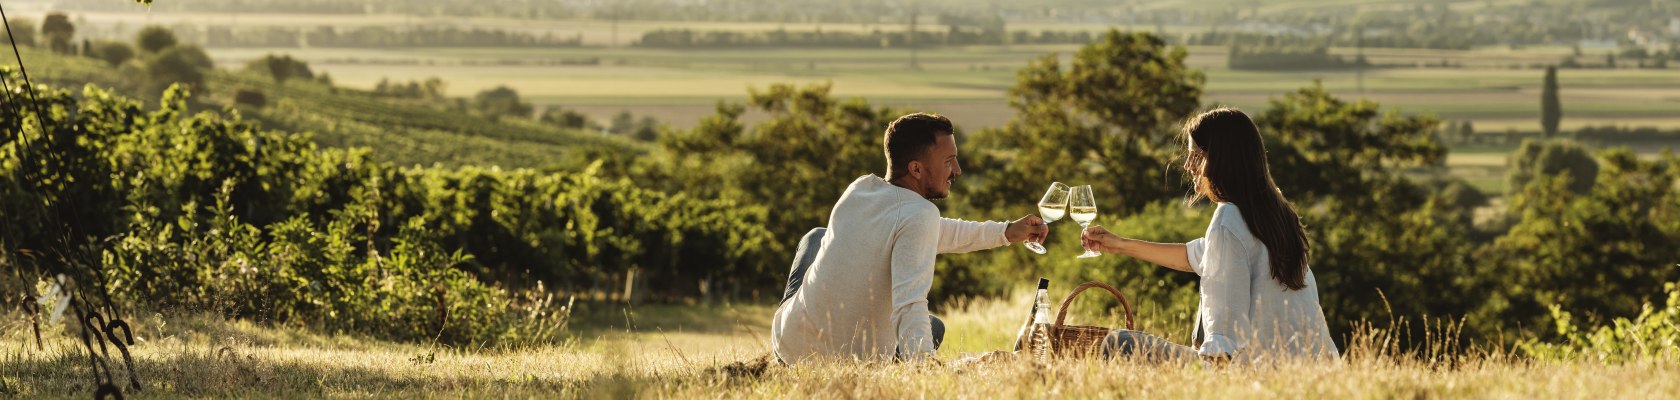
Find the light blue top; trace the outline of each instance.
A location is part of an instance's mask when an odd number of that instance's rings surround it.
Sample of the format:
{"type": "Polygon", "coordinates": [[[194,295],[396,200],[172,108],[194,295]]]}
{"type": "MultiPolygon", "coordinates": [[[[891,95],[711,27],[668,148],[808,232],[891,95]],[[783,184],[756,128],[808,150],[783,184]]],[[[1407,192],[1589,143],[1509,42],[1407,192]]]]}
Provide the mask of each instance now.
{"type": "Polygon", "coordinates": [[[1237,205],[1219,202],[1205,236],[1187,243],[1187,255],[1191,267],[1200,277],[1197,323],[1193,337],[1199,339],[1198,353],[1203,356],[1230,355],[1233,359],[1253,361],[1271,358],[1316,357],[1335,358],[1339,352],[1331,337],[1318,297],[1316,280],[1309,267],[1306,272],[1304,289],[1289,290],[1271,277],[1268,249],[1249,230],[1237,205]]]}

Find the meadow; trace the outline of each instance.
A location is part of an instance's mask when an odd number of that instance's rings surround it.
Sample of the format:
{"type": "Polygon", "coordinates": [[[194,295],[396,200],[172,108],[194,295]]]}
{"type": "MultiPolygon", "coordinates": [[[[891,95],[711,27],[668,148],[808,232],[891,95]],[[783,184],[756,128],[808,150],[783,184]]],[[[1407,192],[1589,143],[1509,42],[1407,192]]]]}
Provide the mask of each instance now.
{"type": "MultiPolygon", "coordinates": [[[[1042,366],[1027,362],[957,365],[959,357],[1003,349],[1026,303],[1024,296],[965,302],[935,312],[945,318],[950,330],[938,356],[945,364],[825,364],[791,368],[774,365],[747,373],[726,371],[724,367],[767,354],[770,306],[743,304],[629,306],[598,302],[575,311],[568,339],[557,345],[517,349],[456,347],[391,342],[225,320],[206,315],[166,316],[157,313],[139,319],[134,358],[145,390],[129,394],[133,398],[212,397],[324,398],[450,398],[469,397],[654,398],[677,397],[744,398],[910,398],[1088,398],[1092,397],[1347,398],[1599,398],[1612,393],[1625,398],[1661,398],[1680,391],[1680,365],[1658,361],[1604,363],[1590,360],[1542,361],[1517,356],[1505,348],[1402,353],[1393,346],[1401,340],[1446,340],[1398,337],[1377,328],[1352,341],[1341,362],[1326,364],[1285,364],[1262,368],[1156,365],[1120,360],[1065,360],[1042,366]]],[[[73,335],[48,331],[44,350],[36,350],[19,315],[5,315],[0,360],[0,393],[33,398],[78,398],[89,389],[89,370],[73,335]]],[[[1187,326],[1158,326],[1157,332],[1174,336],[1187,335],[1187,326]]],[[[1085,315],[1075,321],[1115,324],[1115,316],[1085,315]]],[[[126,369],[117,362],[112,372],[122,383],[126,369]]]]}

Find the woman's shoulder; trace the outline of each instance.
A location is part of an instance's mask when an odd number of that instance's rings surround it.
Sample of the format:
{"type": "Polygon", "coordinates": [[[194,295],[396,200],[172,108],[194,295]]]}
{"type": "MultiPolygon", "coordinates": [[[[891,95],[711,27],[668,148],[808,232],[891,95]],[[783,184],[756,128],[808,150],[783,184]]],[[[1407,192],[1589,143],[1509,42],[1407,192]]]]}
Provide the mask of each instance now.
{"type": "Polygon", "coordinates": [[[1227,232],[1240,239],[1246,244],[1251,244],[1257,240],[1250,230],[1238,206],[1228,202],[1218,202],[1212,220],[1209,225],[1207,235],[1213,235],[1223,232],[1227,232]]]}

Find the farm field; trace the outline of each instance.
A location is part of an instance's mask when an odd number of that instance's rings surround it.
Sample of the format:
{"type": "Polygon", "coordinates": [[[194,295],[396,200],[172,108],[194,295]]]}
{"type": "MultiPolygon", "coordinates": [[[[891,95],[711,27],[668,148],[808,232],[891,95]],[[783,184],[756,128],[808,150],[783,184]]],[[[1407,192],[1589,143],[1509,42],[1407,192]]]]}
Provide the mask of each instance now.
{"type": "MultiPolygon", "coordinates": [[[[622,111],[653,116],[672,127],[691,128],[720,99],[742,100],[748,88],[784,82],[809,83],[832,82],[836,96],[866,98],[875,103],[940,112],[953,116],[965,129],[1000,127],[1012,113],[1005,99],[1016,70],[1044,54],[1059,53],[1065,59],[1078,45],[1031,45],[933,48],[916,51],[914,69],[906,49],[652,49],[632,47],[639,35],[655,28],[757,32],[779,29],[840,31],[903,30],[908,26],[895,24],[756,23],[513,19],[416,17],[395,15],[219,14],[171,12],[90,12],[77,14],[97,27],[90,34],[124,38],[144,24],[234,24],[240,26],[397,26],[442,23],[528,31],[583,38],[584,48],[214,48],[209,51],[221,68],[236,68],[248,60],[272,53],[293,55],[347,86],[370,88],[382,79],[403,81],[439,77],[448,83],[449,95],[464,96],[505,84],[539,105],[574,108],[603,121],[622,111]]],[[[1538,131],[1540,65],[1555,64],[1574,51],[1567,46],[1511,48],[1491,47],[1464,50],[1331,48],[1331,54],[1351,58],[1362,52],[1372,63],[1389,67],[1358,71],[1234,71],[1226,68],[1226,47],[1191,46],[1188,63],[1207,72],[1206,103],[1258,108],[1273,96],[1319,81],[1343,98],[1367,98],[1407,113],[1433,113],[1445,119],[1473,121],[1479,132],[1538,131]]],[[[1680,74],[1672,70],[1622,69],[1563,70],[1559,77],[1565,113],[1563,129],[1603,125],[1680,128],[1680,74]]],[[[1012,30],[1104,31],[1112,25],[1098,23],[1026,23],[1009,25],[1012,30]]],[[[1257,7],[1254,12],[1266,14],[1295,12],[1318,2],[1280,2],[1257,7]]],[[[1209,27],[1168,25],[1160,28],[1171,34],[1203,34],[1209,27]]],[[[1184,7],[1175,1],[1155,1],[1129,5],[1144,10],[1184,7]]],[[[1586,49],[1579,58],[1585,62],[1599,62],[1610,49],[1586,49]]],[[[1396,5],[1400,2],[1351,0],[1336,5],[1396,5]]],[[[1484,7],[1483,2],[1457,2],[1453,8],[1484,7]]],[[[24,9],[23,16],[38,17],[45,9],[24,9]]],[[[1113,25],[1120,29],[1156,29],[1152,26],[1113,25]]]]}
{"type": "MultiPolygon", "coordinates": [[[[466,96],[497,85],[510,85],[538,104],[580,109],[602,119],[620,111],[654,116],[675,127],[690,127],[720,99],[742,100],[748,87],[764,87],[777,82],[831,83],[837,96],[866,98],[873,102],[946,113],[968,129],[997,127],[1008,120],[1007,90],[1013,83],[1015,70],[1048,53],[1070,54],[1077,47],[1045,45],[922,50],[916,55],[920,69],[910,69],[907,51],[855,49],[721,50],[603,49],[422,49],[410,50],[292,49],[219,49],[212,52],[228,66],[273,52],[304,58],[342,84],[369,88],[382,79],[412,80],[435,76],[449,82],[450,94],[466,96]],[[583,59],[598,65],[551,65],[583,59]]],[[[1407,56],[1449,60],[1466,65],[1461,68],[1385,68],[1366,71],[1235,71],[1225,68],[1223,48],[1192,47],[1188,62],[1207,73],[1206,102],[1256,109],[1282,93],[1318,82],[1344,97],[1370,99],[1406,113],[1431,113],[1450,120],[1471,120],[1480,132],[1538,131],[1540,70],[1508,67],[1536,62],[1524,54],[1465,52],[1449,55],[1408,56],[1402,52],[1366,53],[1375,62],[1406,62],[1407,56]]],[[[1564,70],[1559,76],[1565,113],[1563,129],[1602,125],[1680,127],[1680,75],[1670,70],[1564,70]]]]}

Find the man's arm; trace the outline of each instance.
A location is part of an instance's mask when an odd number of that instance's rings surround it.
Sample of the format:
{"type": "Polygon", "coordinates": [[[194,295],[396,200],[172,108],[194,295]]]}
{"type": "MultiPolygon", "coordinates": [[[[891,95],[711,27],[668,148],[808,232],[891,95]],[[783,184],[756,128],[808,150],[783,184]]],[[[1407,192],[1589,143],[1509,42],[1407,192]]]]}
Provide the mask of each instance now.
{"type": "Polygon", "coordinates": [[[1008,244],[1005,233],[1008,223],[993,221],[979,222],[948,218],[940,218],[939,222],[938,243],[937,253],[941,254],[956,253],[963,253],[1003,246],[1008,244]]]}
{"type": "Polygon", "coordinates": [[[1023,240],[1042,240],[1047,232],[1047,226],[1036,216],[1030,215],[1012,222],[999,222],[995,221],[977,222],[941,217],[938,248],[939,254],[963,253],[1005,246],[1023,240]]]}

